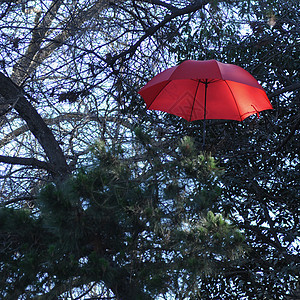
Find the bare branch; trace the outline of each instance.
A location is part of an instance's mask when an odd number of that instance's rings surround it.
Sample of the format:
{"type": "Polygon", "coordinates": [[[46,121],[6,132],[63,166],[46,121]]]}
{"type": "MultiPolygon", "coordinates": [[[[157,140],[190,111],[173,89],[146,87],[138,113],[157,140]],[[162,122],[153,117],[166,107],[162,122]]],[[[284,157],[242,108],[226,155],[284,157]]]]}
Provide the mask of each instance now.
{"type": "Polygon", "coordinates": [[[277,90],[269,95],[268,94],[269,98],[270,98],[280,95],[287,92],[292,92],[292,91],[300,89],[300,82],[296,82],[298,83],[295,83],[284,88],[279,90],[277,90]]]}
{"type": "Polygon", "coordinates": [[[28,196],[24,195],[25,196],[20,195],[20,196],[4,202],[0,205],[6,206],[12,204],[14,204],[21,201],[27,201],[25,202],[30,203],[32,201],[36,200],[36,197],[29,195],[31,196],[26,195],[28,196]]]}
{"type": "MultiPolygon", "coordinates": [[[[106,122],[114,122],[116,121],[114,117],[102,117],[98,115],[92,114],[78,113],[80,112],[74,113],[63,113],[58,116],[54,118],[44,119],[44,121],[47,125],[51,125],[58,124],[61,122],[66,121],[78,121],[83,119],[87,119],[89,121],[97,122],[101,124],[103,124],[106,122]]],[[[10,143],[12,140],[28,131],[29,129],[28,125],[24,125],[4,136],[2,140],[0,140],[0,148],[10,143]]],[[[119,122],[124,126],[131,129],[132,125],[125,119],[118,119],[118,123],[119,122]]]]}
{"type": "Polygon", "coordinates": [[[20,165],[24,165],[31,166],[35,168],[44,169],[51,172],[54,172],[54,167],[50,164],[40,160],[33,158],[12,157],[8,156],[4,156],[0,155],[0,162],[9,164],[20,165]]]}
{"type": "Polygon", "coordinates": [[[148,28],[145,33],[136,43],[131,46],[126,50],[106,60],[107,64],[112,66],[118,59],[131,57],[142,43],[146,39],[154,34],[161,28],[172,20],[180,16],[194,12],[202,8],[207,4],[209,3],[209,0],[200,0],[187,6],[181,9],[177,9],[175,10],[170,14],[165,16],[165,18],[155,26],[148,28]]]}
{"type": "Polygon", "coordinates": [[[39,50],[47,31],[53,20],[59,8],[63,2],[62,0],[53,0],[53,3],[48,10],[41,21],[37,20],[37,24],[33,30],[32,37],[31,41],[24,56],[16,63],[13,69],[13,73],[11,77],[12,81],[18,84],[21,84],[30,72],[30,66],[33,58],[39,50]]]}
{"type": "Polygon", "coordinates": [[[168,3],[158,0],[141,0],[138,2],[144,2],[153,4],[158,5],[164,7],[168,9],[172,12],[176,11],[177,9],[176,7],[168,3]]]}
{"type": "Polygon", "coordinates": [[[58,8],[62,3],[64,1],[58,0],[56,4],[49,10],[51,14],[52,18],[47,18],[47,22],[42,22],[38,27],[38,29],[42,29],[42,31],[38,33],[38,37],[33,36],[32,40],[25,55],[16,65],[17,67],[14,68],[14,72],[11,78],[14,82],[19,83],[23,82],[34,70],[57,49],[63,45],[70,37],[74,35],[72,30],[67,30],[71,28],[80,28],[86,21],[91,19],[101,10],[105,8],[110,4],[108,1],[102,0],[97,1],[94,5],[86,10],[81,11],[76,14],[76,18],[70,13],[70,17],[65,26],[67,29],[63,31],[55,37],[48,44],[41,48],[41,44],[51,23],[53,20],[53,18],[57,12],[58,8]]]}

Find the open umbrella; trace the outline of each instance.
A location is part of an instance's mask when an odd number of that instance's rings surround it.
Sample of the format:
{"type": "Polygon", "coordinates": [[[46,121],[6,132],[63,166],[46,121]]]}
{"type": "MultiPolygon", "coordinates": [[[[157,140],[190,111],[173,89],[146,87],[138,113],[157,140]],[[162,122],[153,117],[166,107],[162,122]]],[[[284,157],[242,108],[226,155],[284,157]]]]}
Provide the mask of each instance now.
{"type": "Polygon", "coordinates": [[[222,63],[215,60],[199,61],[191,60],[187,60],[177,66],[172,67],[160,73],[150,80],[139,92],[146,103],[147,109],[167,112],[181,117],[189,121],[204,119],[204,128],[203,143],[205,140],[205,119],[224,119],[241,121],[253,114],[257,114],[261,111],[269,109],[273,109],[264,90],[254,77],[248,72],[242,68],[235,65],[222,63]]]}

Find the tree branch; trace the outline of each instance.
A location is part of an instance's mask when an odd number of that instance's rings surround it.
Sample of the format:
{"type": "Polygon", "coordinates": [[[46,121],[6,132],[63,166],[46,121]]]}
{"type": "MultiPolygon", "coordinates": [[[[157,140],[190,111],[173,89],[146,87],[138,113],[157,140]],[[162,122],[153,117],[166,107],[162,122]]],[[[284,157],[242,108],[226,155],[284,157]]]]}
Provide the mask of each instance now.
{"type": "MultiPolygon", "coordinates": [[[[59,124],[60,122],[67,121],[81,121],[84,119],[102,124],[106,122],[116,122],[116,121],[115,117],[106,117],[108,116],[102,117],[101,116],[94,114],[88,114],[76,112],[71,112],[73,113],[63,113],[58,116],[54,117],[55,118],[44,119],[44,122],[48,125],[59,124]]],[[[15,138],[23,134],[29,130],[28,126],[26,124],[5,135],[1,141],[0,139],[0,148],[8,144],[15,138]]],[[[125,119],[118,119],[118,122],[122,125],[128,128],[132,128],[132,124],[125,119]]]]}
{"type": "Polygon", "coordinates": [[[31,71],[30,66],[34,57],[39,50],[41,45],[50,26],[53,20],[56,15],[58,10],[63,2],[62,0],[53,0],[53,2],[49,9],[46,13],[41,21],[36,20],[37,23],[32,33],[32,38],[25,54],[13,67],[13,72],[11,77],[13,81],[18,84],[21,84],[31,71]]]}
{"type": "Polygon", "coordinates": [[[173,10],[171,14],[165,16],[165,18],[160,22],[156,25],[147,29],[144,34],[136,43],[131,46],[126,50],[108,59],[106,59],[107,64],[112,66],[118,59],[122,58],[126,58],[127,55],[132,56],[140,45],[145,40],[150,36],[151,36],[161,28],[173,19],[179,16],[194,12],[202,8],[211,1],[209,0],[199,0],[194,3],[187,6],[181,9],[179,9],[173,10]]]}
{"type": "MultiPolygon", "coordinates": [[[[24,57],[17,65],[18,69],[23,70],[21,75],[20,71],[17,74],[15,71],[11,79],[16,82],[20,82],[21,78],[24,80],[26,76],[28,76],[46,59],[57,49],[63,45],[73,34],[73,31],[69,28],[79,28],[88,20],[92,19],[97,12],[106,7],[110,4],[109,1],[102,0],[98,0],[94,5],[89,8],[78,13],[71,14],[71,17],[66,21],[65,30],[63,30],[47,44],[42,48],[39,40],[35,41],[33,39],[31,49],[29,52],[29,48],[24,57]],[[73,16],[76,15],[76,17],[73,16]]],[[[51,23],[47,22],[49,28],[51,23]]]]}
{"type": "Polygon", "coordinates": [[[263,208],[264,214],[268,223],[270,229],[270,233],[271,233],[274,240],[274,247],[275,245],[277,249],[282,251],[285,250],[282,246],[278,238],[277,233],[275,229],[275,223],[271,218],[269,214],[269,211],[262,196],[262,195],[266,195],[268,198],[268,193],[260,186],[256,180],[252,180],[252,185],[259,200],[262,208],[263,208]]]}
{"type": "Polygon", "coordinates": [[[32,166],[36,168],[48,170],[48,171],[53,172],[54,170],[53,166],[50,164],[46,162],[33,158],[28,158],[16,157],[6,156],[0,155],[0,162],[7,163],[7,164],[22,165],[32,166]]]}
{"type": "Polygon", "coordinates": [[[282,149],[294,135],[296,131],[299,127],[300,123],[300,117],[294,126],[291,130],[291,131],[282,142],[274,151],[275,153],[282,149]]]}
{"type": "Polygon", "coordinates": [[[300,89],[300,82],[296,82],[298,83],[295,83],[284,88],[279,90],[277,90],[269,95],[268,94],[269,98],[271,98],[277,96],[286,92],[290,92],[295,90],[300,89]]]}
{"type": "Polygon", "coordinates": [[[35,197],[31,195],[30,196],[26,195],[28,196],[20,196],[7,201],[5,201],[2,203],[0,204],[4,207],[8,206],[6,205],[14,204],[21,201],[26,201],[28,202],[36,200],[36,197],[35,197]]]}
{"type": "Polygon", "coordinates": [[[168,3],[166,3],[160,0],[141,0],[138,2],[144,2],[157,5],[164,7],[168,9],[172,12],[176,11],[177,9],[176,7],[168,3]]]}

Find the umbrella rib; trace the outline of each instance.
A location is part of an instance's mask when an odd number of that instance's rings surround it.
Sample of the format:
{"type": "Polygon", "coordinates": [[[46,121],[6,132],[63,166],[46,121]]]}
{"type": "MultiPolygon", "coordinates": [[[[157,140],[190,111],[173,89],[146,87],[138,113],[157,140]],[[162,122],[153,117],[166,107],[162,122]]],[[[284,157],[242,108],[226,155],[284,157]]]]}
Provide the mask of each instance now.
{"type": "Polygon", "coordinates": [[[239,114],[241,121],[242,121],[241,113],[237,102],[235,97],[232,91],[227,82],[227,80],[224,80],[224,81],[226,84],[233,98],[239,114]]]}
{"type": "Polygon", "coordinates": [[[200,80],[198,80],[197,86],[194,97],[193,104],[191,110],[189,121],[191,121],[193,111],[196,98],[196,97],[198,90],[200,82],[200,80]]]}

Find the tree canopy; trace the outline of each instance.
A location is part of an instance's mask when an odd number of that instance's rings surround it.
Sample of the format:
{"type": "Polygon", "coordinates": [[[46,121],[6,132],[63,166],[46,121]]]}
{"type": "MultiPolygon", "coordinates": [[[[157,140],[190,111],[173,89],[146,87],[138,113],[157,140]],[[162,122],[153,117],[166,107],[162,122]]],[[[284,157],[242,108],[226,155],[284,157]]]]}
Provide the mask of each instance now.
{"type": "Polygon", "coordinates": [[[299,91],[299,2],[295,0],[249,1],[214,0],[182,1],[150,0],[66,0],[0,1],[0,125],[0,184],[1,188],[0,227],[1,252],[0,274],[0,294],[3,299],[298,299],[299,295],[299,91]],[[137,91],[159,72],[187,59],[203,60],[213,59],[238,65],[250,72],[265,89],[274,109],[246,119],[242,122],[226,120],[207,120],[206,146],[202,147],[203,121],[187,122],[179,117],[156,111],[147,111],[137,91]]]}

